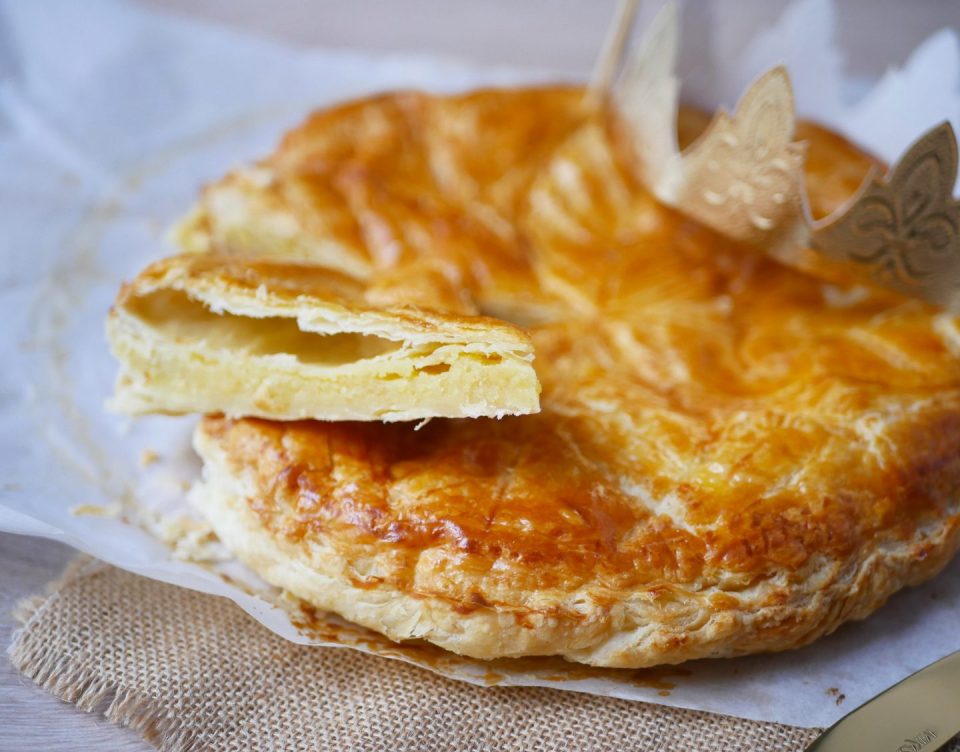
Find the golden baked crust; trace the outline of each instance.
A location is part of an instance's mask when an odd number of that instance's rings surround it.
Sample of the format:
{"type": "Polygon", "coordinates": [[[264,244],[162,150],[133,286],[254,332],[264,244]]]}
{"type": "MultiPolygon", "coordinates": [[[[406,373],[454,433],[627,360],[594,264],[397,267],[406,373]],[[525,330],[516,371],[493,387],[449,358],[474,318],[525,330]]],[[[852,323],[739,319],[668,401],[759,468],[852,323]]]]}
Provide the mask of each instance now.
{"type": "Polygon", "coordinates": [[[409,263],[367,285],[321,266],[274,259],[252,260],[214,254],[186,254],[155,263],[122,289],[107,321],[108,339],[121,365],[113,406],[131,414],[210,412],[281,419],[386,420],[489,416],[535,412],[538,408],[539,384],[531,363],[534,350],[527,334],[513,325],[478,315],[459,287],[455,270],[448,275],[437,264],[409,263]]]}
{"type": "Polygon", "coordinates": [[[557,87],[525,90],[487,90],[456,97],[439,98],[413,92],[385,95],[347,104],[312,115],[302,126],[287,134],[274,154],[251,167],[239,168],[205,190],[194,210],[174,233],[182,250],[310,260],[362,280],[413,260],[440,259],[461,270],[464,289],[477,298],[484,312],[520,323],[546,315],[553,301],[543,293],[531,295],[536,286],[526,245],[514,222],[528,198],[528,189],[541,164],[584,118],[578,88],[557,87]]]}
{"type": "MultiPolygon", "coordinates": [[[[313,255],[326,230],[309,231],[310,217],[355,216],[357,225],[390,226],[390,238],[419,238],[420,208],[470,219],[450,225],[449,243],[399,243],[401,253],[468,266],[491,226],[503,227],[481,274],[463,274],[464,286],[483,312],[508,312],[529,323],[542,390],[541,413],[496,421],[436,421],[417,432],[410,425],[289,423],[206,417],[194,435],[206,476],[193,495],[225,543],[266,580],[398,640],[418,637],[475,657],[557,654],[594,665],[636,667],[799,646],[879,607],[892,592],[936,574],[960,544],[960,331],[956,321],[919,302],[877,290],[827,284],[767,260],[758,250],[735,246],[659,205],[638,185],[614,130],[605,122],[583,117],[570,90],[484,92],[450,99],[405,94],[355,103],[314,117],[266,161],[270,197],[288,196],[290,174],[304,192],[321,185],[306,204],[277,199],[313,255]],[[368,201],[341,206],[325,190],[345,179],[368,201]],[[543,134],[532,125],[531,101],[556,125],[543,134]],[[478,165],[480,153],[494,154],[497,170],[478,165]],[[407,181],[416,184],[420,203],[408,205],[407,181]]],[[[847,143],[813,126],[804,126],[811,140],[808,183],[818,213],[842,200],[871,162],[847,143]]],[[[183,236],[197,247],[258,254],[269,240],[215,215],[220,186],[212,186],[183,236]]],[[[379,274],[378,244],[332,233],[367,275],[379,274]]]]}

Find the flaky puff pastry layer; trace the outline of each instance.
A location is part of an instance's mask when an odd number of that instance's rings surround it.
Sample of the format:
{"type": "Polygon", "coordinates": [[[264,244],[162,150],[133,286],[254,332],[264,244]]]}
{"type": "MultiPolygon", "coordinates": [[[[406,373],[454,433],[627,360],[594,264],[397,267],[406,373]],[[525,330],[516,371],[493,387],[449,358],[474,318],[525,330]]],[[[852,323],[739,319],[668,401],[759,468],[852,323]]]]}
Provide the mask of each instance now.
{"type": "Polygon", "coordinates": [[[210,254],[186,254],[156,263],[123,288],[108,318],[108,341],[121,366],[112,406],[128,414],[209,412],[280,419],[384,420],[490,416],[536,412],[540,386],[532,366],[533,348],[528,336],[519,327],[476,315],[471,304],[436,265],[407,265],[367,285],[318,265],[274,260],[249,260],[210,254]]]}
{"type": "MultiPolygon", "coordinates": [[[[630,154],[614,122],[583,116],[576,91],[489,91],[449,98],[410,94],[366,100],[315,115],[257,168],[262,179],[255,187],[234,175],[207,190],[187,234],[203,248],[257,254],[266,240],[239,215],[220,215],[217,201],[240,190],[248,206],[269,206],[292,223],[297,255],[345,253],[376,277],[388,258],[442,258],[461,267],[464,288],[484,312],[498,311],[529,323],[542,390],[541,413],[495,421],[435,421],[418,432],[406,425],[290,423],[205,417],[194,438],[206,470],[194,496],[224,542],[266,580],[398,640],[420,638],[477,658],[553,654],[596,665],[634,667],[800,646],[878,608],[894,591],[934,575],[960,545],[960,330],[954,317],[883,291],[816,280],[767,260],[760,250],[735,246],[661,206],[638,184],[630,154]],[[423,226],[440,228],[433,243],[423,226]],[[500,241],[481,253],[492,232],[500,241]]],[[[809,141],[808,181],[819,214],[851,194],[871,161],[846,142],[816,127],[802,128],[809,141]]]]}

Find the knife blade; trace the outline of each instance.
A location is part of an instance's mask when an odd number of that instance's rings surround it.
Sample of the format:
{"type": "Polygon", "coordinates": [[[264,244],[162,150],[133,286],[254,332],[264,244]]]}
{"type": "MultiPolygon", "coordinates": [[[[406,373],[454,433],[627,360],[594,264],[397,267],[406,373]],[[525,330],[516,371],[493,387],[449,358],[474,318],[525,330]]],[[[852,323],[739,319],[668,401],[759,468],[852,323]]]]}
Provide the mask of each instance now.
{"type": "Polygon", "coordinates": [[[849,713],[806,748],[806,752],[932,752],[949,742],[960,730],[960,650],[916,672],[849,713]]]}

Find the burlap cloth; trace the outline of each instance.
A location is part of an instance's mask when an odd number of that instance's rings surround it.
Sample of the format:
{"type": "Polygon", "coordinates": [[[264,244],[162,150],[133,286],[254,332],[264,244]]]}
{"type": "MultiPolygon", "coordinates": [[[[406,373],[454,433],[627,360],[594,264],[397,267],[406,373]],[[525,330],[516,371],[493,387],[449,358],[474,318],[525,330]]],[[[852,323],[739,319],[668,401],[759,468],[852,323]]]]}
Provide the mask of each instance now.
{"type": "Polygon", "coordinates": [[[407,664],[346,649],[298,646],[272,634],[228,600],[152,581],[84,558],[74,563],[48,593],[21,604],[17,616],[22,623],[8,652],[17,669],[58,697],[86,711],[101,711],[113,722],[131,727],[162,750],[312,751],[387,750],[394,752],[437,750],[623,750],[802,750],[818,731],[541,688],[477,687],[446,679],[407,664]]]}

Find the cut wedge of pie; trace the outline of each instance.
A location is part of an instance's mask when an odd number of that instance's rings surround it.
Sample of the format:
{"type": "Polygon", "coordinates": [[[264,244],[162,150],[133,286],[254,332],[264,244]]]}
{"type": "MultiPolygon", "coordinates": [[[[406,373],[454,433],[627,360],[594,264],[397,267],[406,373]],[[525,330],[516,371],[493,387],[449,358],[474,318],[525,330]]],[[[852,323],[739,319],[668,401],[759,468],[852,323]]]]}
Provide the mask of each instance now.
{"type": "Polygon", "coordinates": [[[202,412],[281,419],[368,420],[406,420],[436,417],[475,417],[536,412],[540,387],[532,367],[533,345],[521,328],[477,315],[469,301],[437,265],[418,264],[395,270],[368,285],[322,266],[274,259],[252,260],[213,254],[185,254],[153,264],[122,290],[108,319],[109,342],[122,366],[112,406],[129,414],[202,412]]]}

